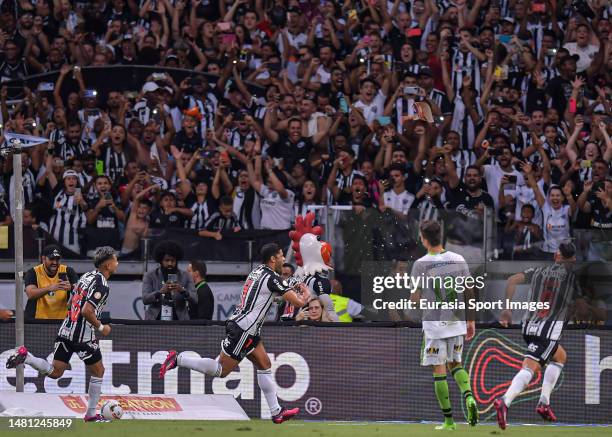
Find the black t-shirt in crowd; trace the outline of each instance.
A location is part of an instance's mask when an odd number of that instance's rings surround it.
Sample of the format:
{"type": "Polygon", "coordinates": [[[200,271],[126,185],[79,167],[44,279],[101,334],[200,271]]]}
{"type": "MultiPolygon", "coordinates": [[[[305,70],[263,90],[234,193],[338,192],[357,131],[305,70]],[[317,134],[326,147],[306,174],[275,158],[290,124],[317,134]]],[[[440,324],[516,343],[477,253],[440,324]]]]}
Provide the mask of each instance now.
{"type": "Polygon", "coordinates": [[[193,132],[193,136],[189,137],[184,130],[180,130],[175,136],[173,143],[180,151],[188,153],[194,153],[198,149],[203,147],[203,142],[201,137],[196,130],[193,132]]]}
{"type": "Polygon", "coordinates": [[[447,190],[447,198],[446,209],[450,212],[447,216],[447,221],[448,225],[447,234],[448,238],[466,244],[474,245],[482,242],[483,226],[483,216],[475,210],[477,206],[481,204],[487,208],[494,209],[494,204],[493,199],[486,191],[482,190],[479,196],[474,196],[469,193],[466,187],[462,181],[454,190],[447,190]]]}
{"type": "Polygon", "coordinates": [[[183,228],[185,225],[185,217],[177,212],[174,212],[168,215],[164,213],[161,209],[156,209],[151,213],[150,218],[150,226],[153,228],[183,228]]]}
{"type": "MultiPolygon", "coordinates": [[[[119,221],[116,215],[107,205],[99,213],[95,222],[87,225],[86,236],[86,245],[88,250],[107,245],[116,248],[120,247],[121,242],[119,228],[119,221]]],[[[95,195],[87,199],[89,209],[94,209],[102,197],[96,192],[95,195]]],[[[115,199],[115,208],[118,208],[118,203],[115,199]]]]}
{"type": "Polygon", "coordinates": [[[291,142],[287,133],[284,133],[279,135],[278,141],[268,149],[268,154],[274,158],[282,158],[284,162],[284,169],[289,172],[290,172],[293,167],[300,159],[304,159],[308,160],[311,151],[313,147],[312,141],[308,138],[302,137],[295,143],[291,142]]]}

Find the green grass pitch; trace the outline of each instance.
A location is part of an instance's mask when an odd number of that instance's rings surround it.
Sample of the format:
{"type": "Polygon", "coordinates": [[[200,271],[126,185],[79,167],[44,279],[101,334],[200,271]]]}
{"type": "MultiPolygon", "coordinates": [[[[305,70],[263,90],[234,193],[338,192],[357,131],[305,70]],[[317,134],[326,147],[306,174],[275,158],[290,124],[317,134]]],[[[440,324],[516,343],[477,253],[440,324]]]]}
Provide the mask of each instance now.
{"type": "Polygon", "coordinates": [[[71,436],[146,437],[212,436],[234,437],[281,437],[285,436],[292,437],[367,437],[376,436],[385,437],[400,436],[417,437],[443,434],[444,435],[477,437],[482,436],[516,436],[535,435],[539,437],[568,436],[611,436],[612,427],[536,426],[510,426],[504,432],[492,425],[482,425],[472,428],[465,424],[459,424],[457,430],[453,432],[434,431],[434,424],[377,423],[345,422],[315,422],[291,421],[277,426],[270,421],[256,420],[239,422],[233,421],[168,421],[146,420],[125,420],[108,423],[87,423],[77,420],[71,429],[61,430],[7,430],[5,425],[0,432],[0,436],[38,436],[47,437],[58,436],[67,437],[71,436]]]}

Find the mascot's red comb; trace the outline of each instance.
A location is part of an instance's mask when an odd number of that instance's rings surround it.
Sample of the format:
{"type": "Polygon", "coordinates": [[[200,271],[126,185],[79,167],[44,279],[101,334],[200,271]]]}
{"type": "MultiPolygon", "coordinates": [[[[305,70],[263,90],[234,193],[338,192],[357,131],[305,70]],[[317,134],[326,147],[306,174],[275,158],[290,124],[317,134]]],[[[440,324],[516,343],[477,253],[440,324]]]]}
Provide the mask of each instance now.
{"type": "Polygon", "coordinates": [[[305,217],[299,215],[296,217],[295,230],[290,231],[289,235],[292,241],[292,245],[291,246],[294,252],[295,259],[298,266],[303,266],[303,260],[300,251],[300,240],[302,236],[309,233],[320,237],[324,233],[320,226],[313,226],[315,215],[312,211],[307,213],[305,217]]]}

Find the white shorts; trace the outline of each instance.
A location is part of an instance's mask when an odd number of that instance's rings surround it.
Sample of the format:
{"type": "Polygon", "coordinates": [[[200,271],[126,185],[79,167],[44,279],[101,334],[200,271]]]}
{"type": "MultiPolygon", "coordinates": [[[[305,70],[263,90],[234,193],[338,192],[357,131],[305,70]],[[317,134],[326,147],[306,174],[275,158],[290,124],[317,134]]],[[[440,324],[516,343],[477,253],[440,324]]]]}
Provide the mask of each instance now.
{"type": "Polygon", "coordinates": [[[423,341],[423,345],[421,353],[421,366],[443,365],[449,362],[462,362],[462,355],[464,339],[463,335],[440,339],[427,339],[424,334],[423,341]]]}

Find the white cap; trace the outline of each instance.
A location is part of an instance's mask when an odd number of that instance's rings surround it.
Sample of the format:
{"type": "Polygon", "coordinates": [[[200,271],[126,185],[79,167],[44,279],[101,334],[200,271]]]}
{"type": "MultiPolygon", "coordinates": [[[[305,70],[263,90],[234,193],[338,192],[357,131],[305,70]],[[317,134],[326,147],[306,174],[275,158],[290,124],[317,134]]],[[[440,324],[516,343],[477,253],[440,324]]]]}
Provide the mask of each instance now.
{"type": "Polygon", "coordinates": [[[145,83],[142,89],[143,92],[153,92],[157,91],[160,87],[154,82],[149,82],[145,83]]]}

